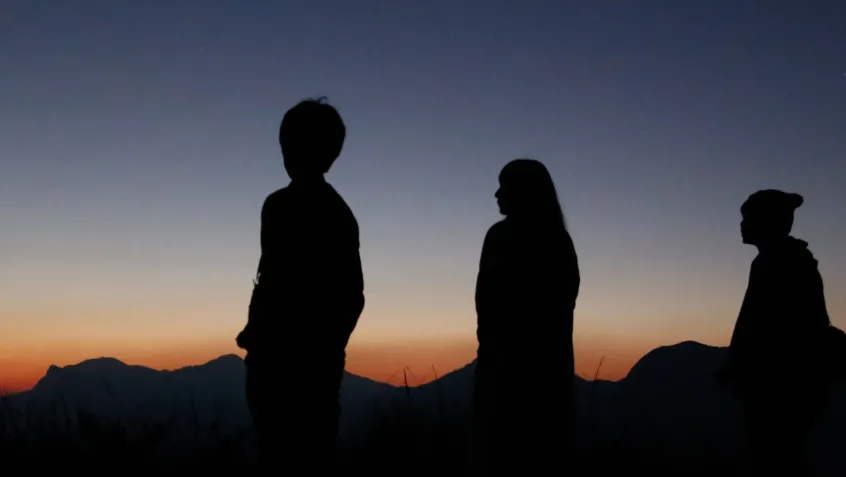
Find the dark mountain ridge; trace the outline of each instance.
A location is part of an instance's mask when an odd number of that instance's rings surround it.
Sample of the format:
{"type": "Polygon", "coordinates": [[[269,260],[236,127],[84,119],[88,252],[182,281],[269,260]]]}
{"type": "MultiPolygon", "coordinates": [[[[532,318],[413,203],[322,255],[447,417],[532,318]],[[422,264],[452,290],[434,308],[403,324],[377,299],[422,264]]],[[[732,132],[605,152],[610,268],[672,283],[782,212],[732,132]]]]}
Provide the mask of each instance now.
{"type": "MultiPolygon", "coordinates": [[[[714,386],[712,372],[726,359],[726,349],[688,341],[654,349],[638,361],[624,379],[614,382],[576,378],[576,404],[573,434],[574,445],[586,448],[599,445],[659,446],[663,452],[685,453],[698,448],[722,455],[736,455],[742,452],[744,434],[739,405],[731,394],[714,386]]],[[[52,366],[32,390],[9,397],[3,405],[31,418],[54,419],[58,416],[74,416],[81,411],[105,419],[113,419],[127,424],[176,421],[186,429],[214,427],[228,434],[248,432],[250,424],[244,393],[245,370],[242,359],[235,355],[225,355],[204,364],[166,371],[128,365],[112,358],[99,358],[64,367],[52,366]]],[[[474,361],[422,386],[406,388],[376,381],[346,372],[341,387],[341,438],[347,438],[367,431],[374,415],[387,409],[411,409],[438,418],[465,419],[470,410],[474,361]]],[[[846,468],[839,451],[846,443],[846,382],[835,386],[831,403],[814,432],[809,447],[819,461],[846,468]]]]}

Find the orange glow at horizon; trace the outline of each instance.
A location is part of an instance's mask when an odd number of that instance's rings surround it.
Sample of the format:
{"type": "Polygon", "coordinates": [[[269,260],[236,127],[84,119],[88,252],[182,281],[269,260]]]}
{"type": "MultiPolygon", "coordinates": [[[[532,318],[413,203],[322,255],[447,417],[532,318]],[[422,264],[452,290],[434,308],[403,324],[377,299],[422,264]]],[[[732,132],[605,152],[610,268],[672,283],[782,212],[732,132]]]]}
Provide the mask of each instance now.
{"type": "MultiPolygon", "coordinates": [[[[8,353],[0,353],[0,394],[18,392],[30,389],[46,372],[50,365],[65,366],[75,364],[88,359],[107,356],[116,358],[129,365],[141,365],[156,369],[174,369],[186,366],[202,364],[225,354],[237,354],[243,357],[243,351],[222,341],[176,345],[172,343],[141,347],[123,343],[95,346],[83,344],[63,344],[36,348],[25,358],[10,358],[8,353]]],[[[347,350],[347,370],[352,373],[395,385],[403,385],[406,379],[411,387],[424,384],[465,365],[475,358],[477,343],[472,339],[455,338],[442,340],[436,339],[406,342],[395,344],[351,343],[347,350]]],[[[588,379],[618,380],[626,375],[633,364],[656,345],[652,343],[621,343],[606,339],[577,340],[575,344],[577,374],[588,379]]]]}

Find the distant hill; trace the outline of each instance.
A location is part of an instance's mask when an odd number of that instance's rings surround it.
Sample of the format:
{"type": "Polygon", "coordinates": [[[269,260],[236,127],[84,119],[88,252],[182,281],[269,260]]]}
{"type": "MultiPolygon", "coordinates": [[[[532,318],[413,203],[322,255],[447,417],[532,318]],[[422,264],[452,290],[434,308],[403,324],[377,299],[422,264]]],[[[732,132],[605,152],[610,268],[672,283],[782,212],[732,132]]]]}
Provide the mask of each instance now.
{"type": "MultiPolygon", "coordinates": [[[[639,360],[623,380],[615,382],[577,380],[577,406],[574,445],[585,447],[613,443],[637,446],[659,446],[667,452],[682,453],[695,449],[705,449],[723,455],[739,455],[743,450],[743,427],[738,403],[728,394],[713,385],[712,372],[726,358],[726,349],[693,342],[685,342],[653,350],[639,360]]],[[[171,371],[159,371],[140,366],[130,366],[112,358],[99,358],[64,367],[52,366],[32,390],[10,397],[10,405],[42,416],[73,415],[76,410],[85,410],[99,416],[119,419],[125,423],[159,421],[174,418],[187,428],[194,426],[205,427],[216,421],[224,432],[238,432],[250,427],[244,393],[245,370],[241,357],[226,355],[204,364],[171,371]]],[[[454,416],[466,416],[470,409],[475,361],[425,385],[407,389],[345,373],[341,390],[341,435],[349,435],[365,429],[375,411],[397,403],[427,412],[446,412],[454,416]]],[[[827,468],[846,470],[840,449],[846,448],[846,384],[841,384],[835,391],[832,402],[815,431],[808,451],[827,468]]],[[[527,388],[526,393],[539,392],[527,388]]]]}
{"type": "MultiPolygon", "coordinates": [[[[128,365],[114,358],[98,358],[63,367],[50,366],[46,374],[31,390],[10,397],[11,404],[18,409],[27,408],[39,415],[73,415],[80,409],[98,416],[131,424],[135,422],[163,422],[172,418],[185,427],[195,426],[205,428],[214,423],[230,433],[250,427],[244,384],[246,375],[243,361],[238,355],[224,355],[205,364],[161,371],[141,366],[128,365]]],[[[399,388],[345,372],[341,390],[343,411],[341,428],[346,431],[366,422],[375,409],[402,395],[399,388]]]]}

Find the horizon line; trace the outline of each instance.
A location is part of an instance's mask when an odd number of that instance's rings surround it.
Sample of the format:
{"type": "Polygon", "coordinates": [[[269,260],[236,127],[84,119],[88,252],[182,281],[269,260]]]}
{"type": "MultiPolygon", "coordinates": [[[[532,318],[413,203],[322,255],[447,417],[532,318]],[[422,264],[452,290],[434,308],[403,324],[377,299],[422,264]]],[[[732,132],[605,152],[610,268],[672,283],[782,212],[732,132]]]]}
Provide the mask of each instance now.
{"type": "MultiPolygon", "coordinates": [[[[161,368],[138,364],[130,364],[113,356],[103,356],[88,358],[76,363],[61,366],[50,364],[44,374],[29,387],[14,390],[0,382],[0,397],[9,396],[30,391],[44,378],[51,368],[63,369],[79,365],[90,361],[103,360],[113,360],[127,367],[140,367],[159,372],[173,372],[194,367],[201,367],[230,356],[235,357],[243,362],[243,358],[236,353],[224,353],[219,356],[197,364],[191,364],[174,368],[161,368]]],[[[420,376],[413,373],[408,365],[403,366],[383,380],[361,375],[345,369],[345,373],[364,379],[398,388],[417,388],[436,381],[475,362],[477,358],[475,357],[466,363],[442,374],[438,373],[434,365],[430,365],[433,375],[431,379],[419,380],[420,376]],[[411,373],[414,378],[422,382],[410,385],[406,378],[404,383],[398,385],[389,381],[405,371],[411,373]]],[[[602,356],[593,375],[584,376],[578,373],[574,375],[588,381],[597,381],[618,382],[627,378],[630,371],[618,379],[605,379],[599,378],[599,373],[606,355],[602,356]]],[[[677,346],[687,343],[693,343],[707,347],[722,348],[726,346],[717,346],[705,344],[694,340],[686,340],[668,345],[661,345],[648,351],[636,361],[634,365],[650,353],[661,348],[677,346]]]]}

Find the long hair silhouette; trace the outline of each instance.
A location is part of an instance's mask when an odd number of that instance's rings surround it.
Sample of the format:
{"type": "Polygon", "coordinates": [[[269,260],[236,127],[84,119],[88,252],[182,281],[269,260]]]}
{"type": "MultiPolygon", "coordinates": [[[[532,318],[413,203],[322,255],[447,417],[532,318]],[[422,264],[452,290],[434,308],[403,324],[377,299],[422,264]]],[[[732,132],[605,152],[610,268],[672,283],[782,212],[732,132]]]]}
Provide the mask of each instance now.
{"type": "Polygon", "coordinates": [[[527,158],[521,158],[510,161],[502,170],[500,176],[500,181],[513,191],[513,211],[509,214],[517,218],[531,218],[536,219],[548,226],[551,231],[567,232],[567,226],[554,183],[548,170],[544,164],[536,160],[527,158]]]}

